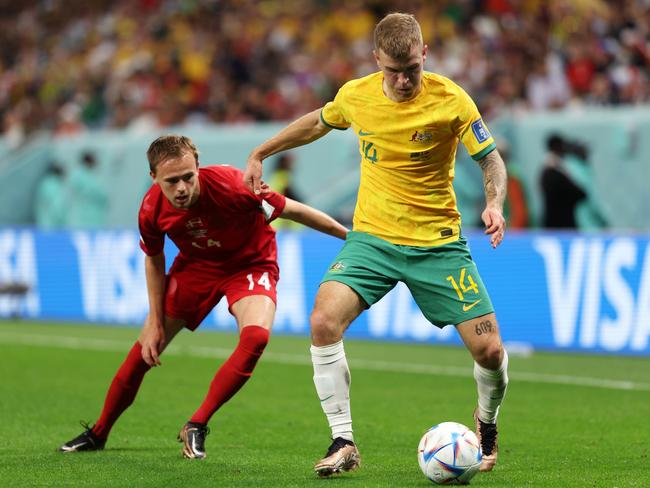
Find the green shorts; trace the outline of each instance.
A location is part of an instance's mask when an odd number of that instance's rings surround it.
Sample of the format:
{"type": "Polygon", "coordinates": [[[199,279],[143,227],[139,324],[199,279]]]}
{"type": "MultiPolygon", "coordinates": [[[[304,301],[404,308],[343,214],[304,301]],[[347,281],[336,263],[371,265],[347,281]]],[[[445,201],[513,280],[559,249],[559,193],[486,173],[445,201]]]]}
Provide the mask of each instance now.
{"type": "Polygon", "coordinates": [[[466,241],[463,237],[452,243],[434,247],[423,247],[396,245],[366,233],[350,232],[343,247],[334,260],[322,281],[337,281],[347,285],[360,295],[369,307],[378,301],[400,281],[407,285],[424,316],[433,324],[440,327],[450,324],[458,324],[494,311],[490,298],[473,261],[466,241]]]}

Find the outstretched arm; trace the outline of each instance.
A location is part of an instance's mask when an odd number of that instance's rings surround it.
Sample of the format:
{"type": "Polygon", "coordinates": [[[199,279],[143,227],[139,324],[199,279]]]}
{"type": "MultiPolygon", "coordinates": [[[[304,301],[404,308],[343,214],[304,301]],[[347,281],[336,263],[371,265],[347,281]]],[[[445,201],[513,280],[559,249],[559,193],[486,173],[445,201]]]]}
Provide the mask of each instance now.
{"type": "Polygon", "coordinates": [[[145,323],[140,335],[139,340],[142,347],[142,355],[145,362],[150,366],[156,366],[160,365],[159,355],[164,347],[164,316],[163,307],[165,288],[165,257],[164,252],[154,256],[145,256],[145,273],[149,303],[149,313],[146,318],[145,323]]]}
{"type": "Polygon", "coordinates": [[[495,149],[478,161],[483,173],[484,188],[486,199],[486,208],[482,213],[481,217],[486,227],[485,233],[492,236],[490,241],[493,248],[497,247],[503,239],[506,225],[503,215],[503,207],[506,195],[507,176],[505,164],[497,150],[495,149]]]}
{"type": "Polygon", "coordinates": [[[321,232],[337,237],[344,240],[349,230],[331,217],[323,212],[314,208],[291,199],[287,198],[285,207],[280,217],[294,221],[310,227],[321,232]]]}
{"type": "Polygon", "coordinates": [[[262,175],[262,162],[265,158],[282,151],[304,145],[314,141],[325,135],[331,130],[321,121],[320,116],[321,109],[320,108],[301,117],[290,124],[274,136],[254,149],[249,156],[244,176],[244,183],[256,194],[261,194],[260,182],[262,175]]]}

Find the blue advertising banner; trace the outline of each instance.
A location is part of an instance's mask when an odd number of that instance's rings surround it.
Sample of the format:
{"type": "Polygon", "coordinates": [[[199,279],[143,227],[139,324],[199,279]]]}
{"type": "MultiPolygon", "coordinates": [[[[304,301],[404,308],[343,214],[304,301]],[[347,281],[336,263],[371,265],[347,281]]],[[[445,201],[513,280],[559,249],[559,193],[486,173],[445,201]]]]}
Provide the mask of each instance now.
{"type": "MultiPolygon", "coordinates": [[[[650,240],[649,236],[579,234],[511,233],[497,250],[492,249],[485,235],[471,233],[467,236],[475,260],[493,301],[504,339],[511,347],[642,355],[650,354],[650,240]]],[[[0,295],[0,315],[49,320],[96,322],[102,324],[141,324],[148,310],[143,260],[136,231],[93,231],[47,232],[19,228],[0,230],[0,288],[12,284],[26,284],[29,288],[25,295],[6,293],[0,295]]],[[[341,246],[341,241],[313,232],[287,232],[278,233],[281,274],[275,327],[275,333],[309,334],[309,314],[320,279],[341,246]]],[[[353,323],[345,336],[370,339],[460,344],[453,327],[435,328],[421,315],[407,288],[399,285],[353,323]]],[[[223,301],[204,322],[201,328],[235,330],[235,324],[223,301]]],[[[176,251],[169,242],[166,250],[169,266],[176,251]]]]}

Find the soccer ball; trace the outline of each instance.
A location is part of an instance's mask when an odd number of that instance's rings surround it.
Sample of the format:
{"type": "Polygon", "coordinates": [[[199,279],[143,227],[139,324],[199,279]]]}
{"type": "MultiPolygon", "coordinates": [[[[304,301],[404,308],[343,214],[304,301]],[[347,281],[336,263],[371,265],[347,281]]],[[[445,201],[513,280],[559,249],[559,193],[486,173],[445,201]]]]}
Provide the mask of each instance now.
{"type": "Polygon", "coordinates": [[[482,455],[477,437],[467,426],[454,422],[444,422],[430,428],[421,438],[418,448],[418,459],[421,470],[427,478],[436,484],[468,484],[472,477],[478,472],[481,463],[482,455]]]}

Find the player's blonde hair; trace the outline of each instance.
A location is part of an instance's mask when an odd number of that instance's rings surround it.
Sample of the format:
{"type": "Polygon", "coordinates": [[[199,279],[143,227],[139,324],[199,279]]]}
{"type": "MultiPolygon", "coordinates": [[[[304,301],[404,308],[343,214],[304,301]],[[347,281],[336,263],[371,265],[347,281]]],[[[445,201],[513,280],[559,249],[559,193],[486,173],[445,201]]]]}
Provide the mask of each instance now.
{"type": "Polygon", "coordinates": [[[404,59],[409,57],[414,46],[423,46],[423,39],[420,25],[412,14],[400,13],[390,13],[383,18],[376,26],[374,32],[374,46],[377,53],[381,50],[393,59],[404,59]]]}
{"type": "Polygon", "coordinates": [[[161,162],[172,157],[182,157],[187,151],[194,155],[196,161],[198,162],[199,153],[195,145],[189,137],[176,135],[165,135],[158,138],[152,142],[147,151],[147,156],[149,163],[150,171],[155,174],[157,165],[161,162]]]}

